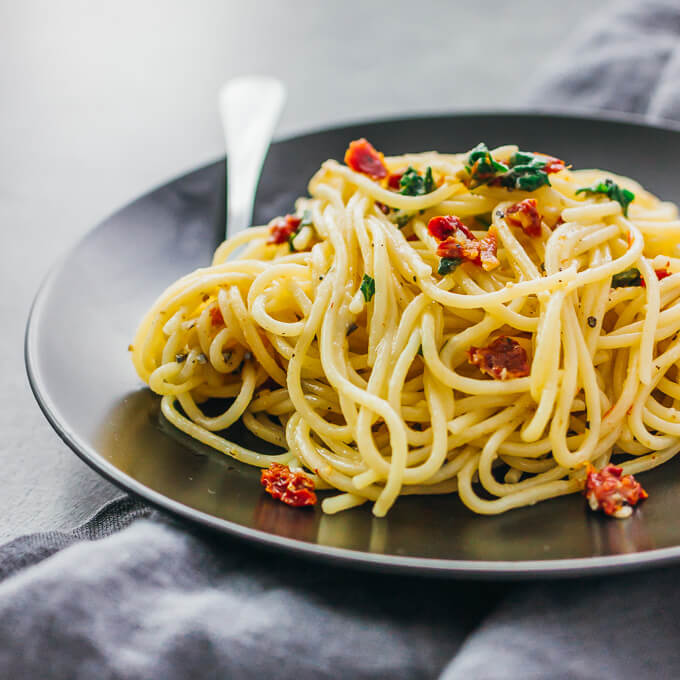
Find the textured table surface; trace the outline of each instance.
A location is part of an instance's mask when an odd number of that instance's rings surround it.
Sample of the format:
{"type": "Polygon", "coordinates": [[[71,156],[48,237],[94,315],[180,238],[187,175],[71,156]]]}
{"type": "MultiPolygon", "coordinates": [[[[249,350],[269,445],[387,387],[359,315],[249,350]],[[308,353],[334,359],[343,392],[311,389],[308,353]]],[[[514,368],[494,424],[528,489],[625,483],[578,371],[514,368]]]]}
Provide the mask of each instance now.
{"type": "MultiPolygon", "coordinates": [[[[321,126],[379,116],[517,106],[530,81],[546,58],[557,58],[562,42],[589,11],[585,0],[548,4],[539,1],[474,3],[346,0],[340,4],[295,0],[255,0],[248,3],[207,0],[198,3],[125,0],[115,3],[87,3],[73,0],[13,3],[0,2],[0,227],[4,239],[0,251],[0,376],[0,459],[4,486],[0,498],[0,540],[29,531],[72,527],[121,492],[91,471],[59,440],[41,414],[28,387],[23,360],[23,334],[31,300],[51,264],[100,219],[151,187],[221,155],[221,130],[216,111],[216,90],[229,77],[245,73],[269,73],[285,79],[290,96],[278,136],[321,126]]],[[[53,341],[68,344],[68,337],[55,337],[53,341]]]]}

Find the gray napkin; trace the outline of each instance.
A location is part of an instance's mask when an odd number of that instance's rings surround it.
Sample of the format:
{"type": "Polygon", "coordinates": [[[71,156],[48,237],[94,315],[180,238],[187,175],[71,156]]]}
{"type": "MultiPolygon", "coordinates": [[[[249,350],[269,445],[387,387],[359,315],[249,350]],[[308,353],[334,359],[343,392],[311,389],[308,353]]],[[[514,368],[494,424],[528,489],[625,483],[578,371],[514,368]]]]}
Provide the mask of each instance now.
{"type": "Polygon", "coordinates": [[[651,118],[680,119],[680,3],[676,0],[635,0],[631,2],[615,2],[608,5],[594,21],[591,16],[585,17],[579,37],[567,46],[556,45],[547,67],[535,78],[526,96],[526,101],[531,105],[550,108],[600,109],[641,114],[651,118]]]}
{"type": "MultiPolygon", "coordinates": [[[[178,522],[126,497],[107,506],[85,525],[69,533],[53,532],[22,537],[0,548],[0,678],[82,679],[102,678],[161,679],[248,678],[443,678],[447,680],[511,678],[679,678],[680,591],[675,585],[680,573],[676,568],[602,579],[513,585],[428,580],[355,572],[270,552],[178,522]]],[[[634,112],[659,117],[680,119],[680,2],[643,1],[611,6],[570,46],[556,46],[554,60],[527,95],[529,104],[554,108],[599,108],[634,112]]]]}
{"type": "Polygon", "coordinates": [[[461,587],[459,583],[354,572],[272,553],[174,521],[127,497],[110,503],[92,521],[70,533],[42,534],[19,538],[5,546],[0,553],[0,633],[0,678],[156,678],[168,680],[215,678],[405,678],[433,678],[456,653],[464,638],[496,603],[503,589],[498,586],[461,587]]]}

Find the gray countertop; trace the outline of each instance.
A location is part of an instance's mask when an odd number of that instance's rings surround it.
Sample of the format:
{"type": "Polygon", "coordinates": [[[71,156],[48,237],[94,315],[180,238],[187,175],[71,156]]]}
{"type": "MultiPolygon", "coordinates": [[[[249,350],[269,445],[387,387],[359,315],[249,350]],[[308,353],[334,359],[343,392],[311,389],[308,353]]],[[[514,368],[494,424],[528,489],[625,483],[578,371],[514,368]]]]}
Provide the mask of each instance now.
{"type": "Polygon", "coordinates": [[[516,106],[545,59],[558,57],[562,42],[588,13],[591,3],[581,0],[564,3],[487,1],[483,3],[379,1],[314,2],[310,0],[255,0],[251,2],[121,0],[115,3],[29,1],[0,3],[0,223],[4,239],[0,254],[0,375],[4,376],[0,396],[0,450],[3,490],[0,494],[0,540],[22,533],[75,525],[120,491],[101,479],[65,447],[43,418],[28,388],[23,359],[23,334],[30,303],[50,265],[100,219],[151,187],[221,155],[221,130],[216,111],[216,91],[228,77],[253,71],[282,77],[289,89],[289,101],[279,129],[280,136],[316,127],[373,117],[462,109],[488,109],[516,106]]]}

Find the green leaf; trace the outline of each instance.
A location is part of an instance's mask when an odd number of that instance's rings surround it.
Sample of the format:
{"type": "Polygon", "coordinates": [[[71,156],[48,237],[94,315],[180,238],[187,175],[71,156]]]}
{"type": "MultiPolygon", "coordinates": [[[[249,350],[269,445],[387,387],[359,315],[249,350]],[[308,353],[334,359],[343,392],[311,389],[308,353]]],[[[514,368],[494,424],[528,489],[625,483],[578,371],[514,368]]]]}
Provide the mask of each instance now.
{"type": "Polygon", "coordinates": [[[640,272],[637,268],[632,268],[614,275],[612,278],[611,286],[612,288],[640,286],[642,285],[642,280],[640,272]]]}
{"type": "Polygon", "coordinates": [[[288,244],[290,252],[295,252],[296,250],[294,244],[294,240],[297,235],[298,231],[297,229],[296,231],[290,234],[288,238],[288,244]]]}
{"type": "Polygon", "coordinates": [[[482,167],[486,170],[496,172],[503,172],[507,170],[507,166],[499,162],[494,159],[485,143],[481,142],[473,148],[468,156],[466,167],[469,173],[471,168],[476,162],[480,161],[478,167],[481,171],[482,167]]]}
{"type": "Polygon", "coordinates": [[[525,152],[518,150],[511,158],[510,162],[510,166],[530,164],[536,159],[535,155],[529,152],[525,152]]]}
{"type": "Polygon", "coordinates": [[[441,258],[439,263],[438,270],[439,275],[446,275],[452,272],[464,261],[460,258],[441,258]]]}
{"type": "Polygon", "coordinates": [[[366,302],[369,302],[375,294],[375,280],[371,277],[364,273],[361,284],[360,289],[366,302]]]}
{"type": "Polygon", "coordinates": [[[489,150],[487,146],[484,142],[480,142],[471,150],[468,156],[467,164],[471,166],[475,162],[479,160],[489,154],[489,150]]]}
{"type": "Polygon", "coordinates": [[[423,195],[432,192],[435,186],[431,167],[427,167],[424,178],[410,165],[400,179],[400,194],[414,196],[423,195]]]}
{"type": "Polygon", "coordinates": [[[398,211],[389,216],[390,221],[397,225],[400,230],[412,219],[413,215],[402,211],[398,211]]]}
{"type": "Polygon", "coordinates": [[[506,172],[508,167],[494,159],[486,145],[482,141],[472,150],[468,156],[465,168],[476,186],[487,183],[494,178],[500,173],[506,172]]]}
{"type": "Polygon", "coordinates": [[[294,240],[299,233],[302,228],[306,226],[313,226],[312,214],[310,210],[304,210],[300,223],[298,227],[288,238],[288,243],[290,252],[295,252],[294,240]]]}
{"type": "Polygon", "coordinates": [[[532,167],[524,166],[517,166],[510,171],[513,175],[515,184],[515,188],[529,192],[534,191],[542,186],[550,186],[549,175],[541,170],[537,170],[532,167]],[[520,173],[520,168],[522,169],[520,173]]]}
{"type": "Polygon", "coordinates": [[[550,185],[549,175],[543,170],[547,163],[546,159],[530,152],[517,151],[511,158],[508,166],[494,160],[485,144],[481,143],[470,152],[465,167],[472,180],[471,189],[482,184],[497,183],[506,188],[531,192],[543,186],[550,185]]]}
{"type": "Polygon", "coordinates": [[[514,165],[507,173],[503,174],[500,178],[502,186],[509,188],[531,192],[545,185],[550,185],[548,174],[539,168],[546,164],[544,163],[539,167],[533,163],[514,165]]]}
{"type": "Polygon", "coordinates": [[[597,182],[590,187],[584,187],[579,189],[574,193],[602,194],[607,196],[611,199],[620,203],[624,216],[628,217],[628,205],[636,198],[634,193],[621,187],[611,179],[608,178],[603,181],[597,182]]]}
{"type": "Polygon", "coordinates": [[[435,185],[433,177],[432,170],[429,165],[426,170],[424,181],[424,185],[425,193],[431,193],[435,189],[435,185]]]}
{"type": "Polygon", "coordinates": [[[406,195],[422,195],[424,192],[424,180],[416,170],[411,166],[409,166],[400,179],[401,194],[406,195]]]}
{"type": "Polygon", "coordinates": [[[525,152],[518,150],[512,157],[510,163],[510,167],[523,166],[530,166],[535,169],[540,169],[544,168],[548,160],[530,152],[525,152]]]}

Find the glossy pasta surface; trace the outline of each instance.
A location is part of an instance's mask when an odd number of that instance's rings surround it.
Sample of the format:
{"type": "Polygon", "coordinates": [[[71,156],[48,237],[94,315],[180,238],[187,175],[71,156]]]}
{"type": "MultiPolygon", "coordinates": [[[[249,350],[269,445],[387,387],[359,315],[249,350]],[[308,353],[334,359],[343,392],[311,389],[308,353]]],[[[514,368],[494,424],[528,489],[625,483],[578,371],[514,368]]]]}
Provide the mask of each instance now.
{"type": "Polygon", "coordinates": [[[323,510],[331,513],[370,502],[376,515],[383,517],[402,494],[456,494],[476,513],[493,514],[583,489],[587,464],[601,469],[613,460],[633,474],[666,462],[680,450],[680,339],[680,223],[675,206],[657,199],[632,180],[599,170],[573,170],[551,157],[506,146],[491,150],[481,147],[462,154],[423,153],[371,158],[370,173],[348,156],[349,165],[327,160],[309,183],[309,198],[299,198],[292,215],[252,228],[218,247],[211,265],[184,276],[163,293],[142,320],[133,343],[132,358],[139,376],[162,398],[162,412],[173,425],[216,450],[263,469],[276,462],[307,473],[316,488],[337,490],[322,501],[323,510]],[[285,451],[273,457],[239,447],[219,434],[239,419],[255,434],[285,451]],[[226,399],[223,413],[207,416],[201,405],[213,398],[226,399]]]}

